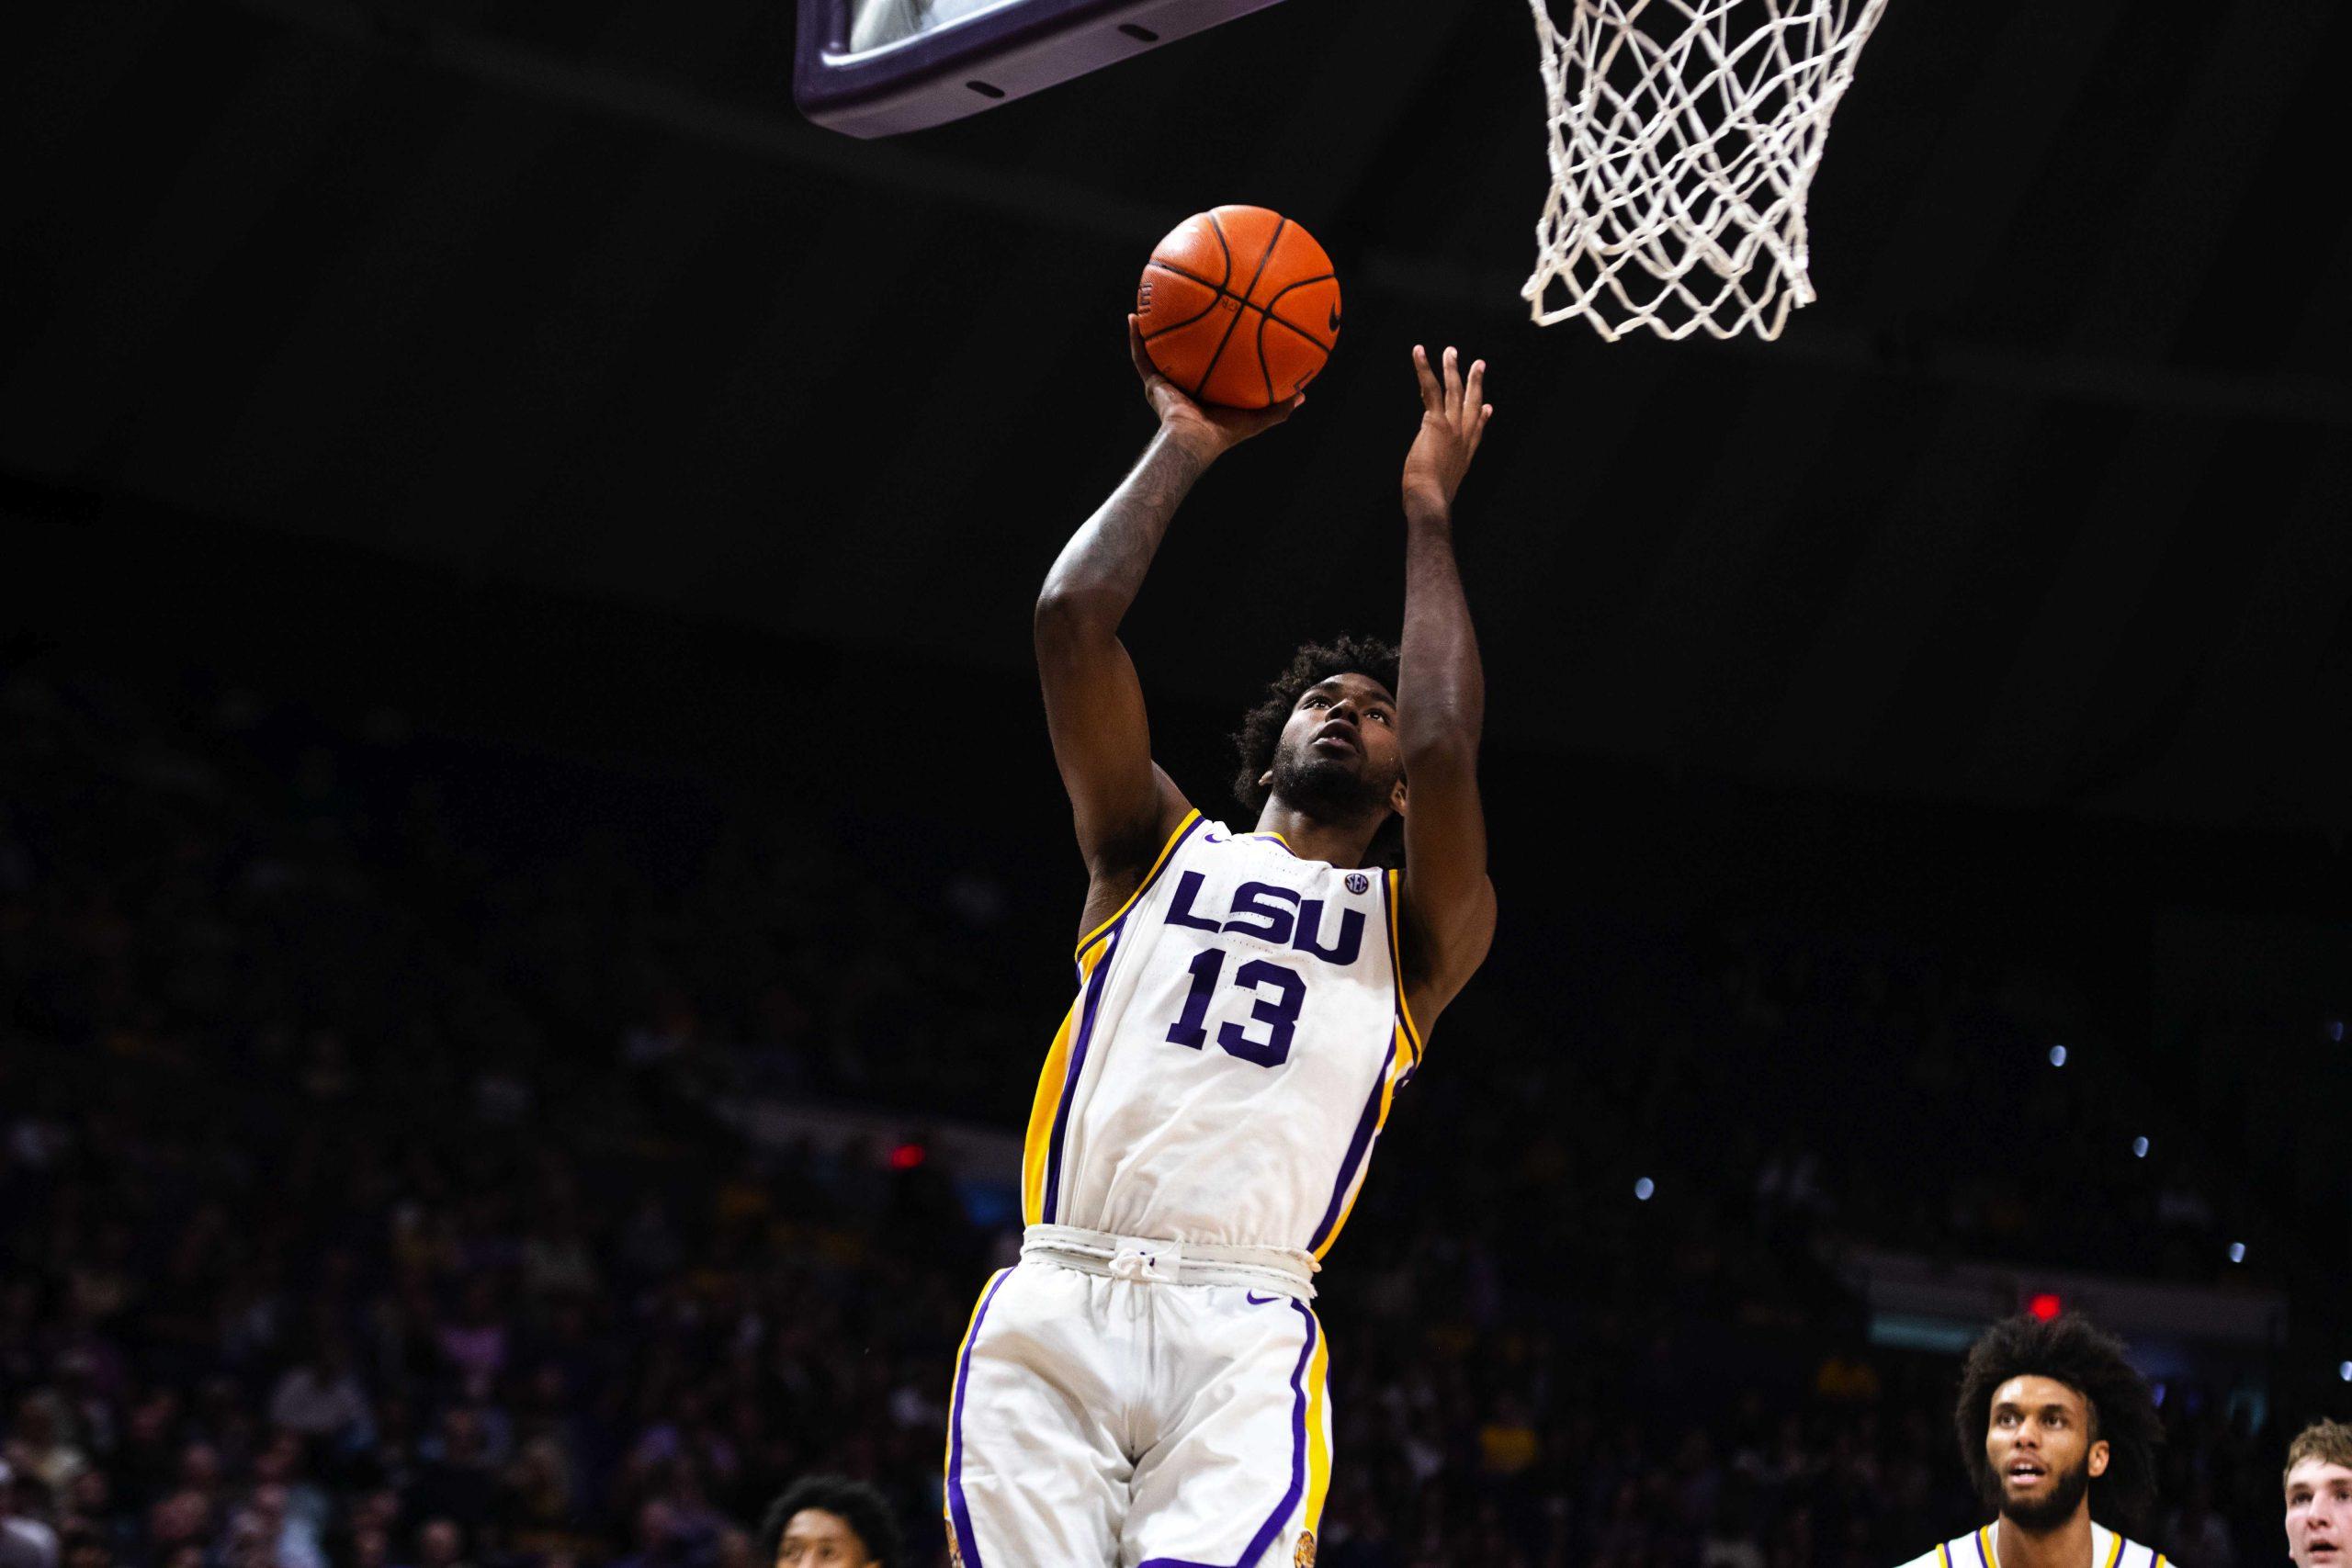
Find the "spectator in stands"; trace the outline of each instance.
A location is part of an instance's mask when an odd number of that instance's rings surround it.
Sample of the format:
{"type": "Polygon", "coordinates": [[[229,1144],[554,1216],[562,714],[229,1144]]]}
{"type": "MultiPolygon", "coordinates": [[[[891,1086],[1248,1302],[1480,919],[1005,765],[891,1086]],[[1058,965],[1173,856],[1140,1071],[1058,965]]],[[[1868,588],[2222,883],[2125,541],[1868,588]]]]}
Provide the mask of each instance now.
{"type": "MultiPolygon", "coordinates": [[[[87,1458],[71,1437],[66,1401],[55,1388],[42,1388],[26,1394],[20,1402],[12,1428],[10,1448],[25,1482],[40,1485],[50,1496],[61,1495],[88,1466],[87,1458]]],[[[127,1287],[120,1282],[119,1259],[130,1244],[120,1227],[109,1227],[96,1243],[102,1259],[74,1271],[73,1283],[77,1308],[90,1316],[105,1315],[100,1306],[118,1304],[127,1287]]]]}
{"type": "Polygon", "coordinates": [[[273,1392],[268,1408],[273,1425],[311,1438],[359,1444],[367,1441],[370,1414],[367,1398],[351,1366],[348,1348],[336,1336],[321,1338],[315,1352],[285,1372],[273,1392]]]}
{"type": "Polygon", "coordinates": [[[95,1530],[77,1528],[65,1532],[61,1539],[62,1568],[111,1568],[114,1561],[112,1550],[104,1537],[95,1530]]]}
{"type": "Polygon", "coordinates": [[[18,1514],[16,1504],[17,1483],[13,1469],[6,1461],[0,1461],[0,1568],[59,1568],[59,1541],[54,1532],[43,1522],[18,1514]]]}
{"type": "Polygon", "coordinates": [[[415,1479],[410,1502],[421,1514],[445,1516],[468,1529],[479,1529],[490,1517],[496,1499],[499,1480],[491,1466],[481,1416],[471,1405],[456,1405],[443,1417],[441,1433],[415,1479]]]}
{"type": "Polygon", "coordinates": [[[643,1502],[636,1513],[635,1552],[620,1559],[614,1568],[690,1568],[694,1562],[689,1541],[675,1511],[668,1502],[659,1497],[643,1502]]]}
{"type": "Polygon", "coordinates": [[[2230,1529],[2213,1510],[2212,1484],[2203,1475],[2192,1477],[2186,1499],[2167,1515],[2162,1533],[2166,1555],[2172,1562],[2190,1564],[2197,1568],[2235,1568],[2235,1551],[2230,1529]]]}
{"type": "MultiPolygon", "coordinates": [[[[510,854],[460,820],[469,800],[610,804],[612,790],[543,786],[513,757],[402,756],[243,699],[186,722],[116,690],[43,693],[0,683],[0,1568],[775,1568],[785,1527],[753,1546],[737,1529],[795,1476],[824,1465],[867,1480],[890,1511],[871,1529],[836,1513],[863,1549],[906,1531],[905,1568],[934,1568],[944,1369],[972,1312],[963,1268],[1017,1234],[929,1138],[893,1172],[891,1143],[764,1147],[741,1136],[730,1038],[789,1041],[788,1094],[848,1099],[1018,1125],[1049,1028],[1005,976],[1035,950],[1016,917],[980,919],[820,829],[835,803],[788,798],[654,878],[570,819],[510,854]],[[641,1026],[667,1042],[632,1069],[620,1036],[641,1026]],[[305,753],[313,787],[292,805],[281,786],[305,753]]],[[[1999,1124],[2005,1081],[1980,1070],[1910,1085],[1913,1060],[2043,1059],[1989,995],[1868,953],[1869,982],[1840,992],[1838,944],[1804,932],[1613,931],[1604,920],[1545,954],[1580,1001],[1576,1051],[1493,1009],[1480,1071],[1431,1072],[1383,1136],[1442,1144],[1394,1158],[1429,1179],[1374,1182],[1339,1268],[1367,1283],[1330,1314],[1349,1363],[1333,1393],[1342,1464],[1318,1543],[1326,1568],[1412,1568],[1504,1539],[1488,1568],[1835,1568],[1964,1528],[1972,1501],[1937,1442],[1949,1364],[1855,1339],[1851,1300],[1820,1266],[1825,1245],[1892,1242],[1966,1252],[1996,1224],[2023,1254],[2136,1269],[2167,1177],[2133,1160],[2145,1224],[1954,1185],[1984,1161],[1950,1128],[1999,1124]],[[1626,1195],[1634,1168],[1655,1174],[1660,1201],[1626,1195]],[[1797,1089],[1877,1071],[1839,1096],[1797,1089]]],[[[2276,1517],[2232,1479],[2267,1471],[2267,1435],[2197,1416],[2195,1388],[2166,1400],[2182,1475],[2206,1474],[2245,1545],[2276,1517]]],[[[2219,1268],[2212,1206],[2243,1207],[2208,1164],[2179,1267],[2219,1268]]],[[[2131,1146],[2120,1127],[2074,1131],[2058,1146],[2131,1146]]]]}

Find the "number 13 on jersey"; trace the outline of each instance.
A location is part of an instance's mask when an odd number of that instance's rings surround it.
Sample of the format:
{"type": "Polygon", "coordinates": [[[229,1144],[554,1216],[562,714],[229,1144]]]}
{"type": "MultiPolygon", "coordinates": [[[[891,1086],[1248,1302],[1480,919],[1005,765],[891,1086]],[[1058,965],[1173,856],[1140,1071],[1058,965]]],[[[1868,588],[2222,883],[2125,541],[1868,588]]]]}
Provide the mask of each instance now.
{"type": "MultiPolygon", "coordinates": [[[[1261,958],[1241,964],[1232,976],[1235,986],[1255,992],[1250,1018],[1267,1028],[1265,1038],[1254,1038],[1241,1022],[1228,1021],[1218,1025],[1217,1044],[1231,1055],[1263,1067],[1276,1067],[1287,1059],[1306,995],[1306,981],[1292,970],[1261,958]]],[[[1168,1028],[1166,1041],[1194,1049],[1204,1049],[1208,1038],[1204,1020],[1228,955],[1223,950],[1207,947],[1187,966],[1192,980],[1180,1018],[1168,1028]]]]}

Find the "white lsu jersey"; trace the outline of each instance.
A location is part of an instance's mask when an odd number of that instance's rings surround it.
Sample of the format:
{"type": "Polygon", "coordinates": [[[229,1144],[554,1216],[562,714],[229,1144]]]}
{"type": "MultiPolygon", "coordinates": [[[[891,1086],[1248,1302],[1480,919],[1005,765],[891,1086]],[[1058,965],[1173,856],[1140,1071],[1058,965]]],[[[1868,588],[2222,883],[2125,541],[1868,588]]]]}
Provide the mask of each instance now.
{"type": "MultiPolygon", "coordinates": [[[[1999,1568],[1994,1525],[1989,1525],[1940,1545],[1905,1564],[1902,1568],[1999,1568]]],[[[2147,1545],[2131,1540],[2093,1520],[2091,1549],[2086,1568],[2174,1568],[2168,1559],[2147,1545]]]]}
{"type": "Polygon", "coordinates": [[[1306,1249],[1320,1258],[1344,1225],[1396,1091],[1418,1066],[1422,1046],[1403,996],[1397,953],[1396,874],[1299,859],[1274,834],[1238,834],[1190,812],[1132,899],[1078,947],[1079,995],[1054,1042],[1036,1093],[1023,1153],[1023,1220],[1182,1242],[1306,1249]]]}

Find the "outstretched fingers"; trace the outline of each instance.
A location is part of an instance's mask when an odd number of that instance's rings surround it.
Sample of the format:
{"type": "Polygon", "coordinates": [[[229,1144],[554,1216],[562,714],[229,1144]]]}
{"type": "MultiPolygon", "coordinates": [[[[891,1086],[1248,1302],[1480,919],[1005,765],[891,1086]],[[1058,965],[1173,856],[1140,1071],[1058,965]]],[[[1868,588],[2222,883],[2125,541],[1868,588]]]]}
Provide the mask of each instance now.
{"type": "Polygon", "coordinates": [[[1430,364],[1424,345],[1416,344],[1411,352],[1425,413],[1442,414],[1443,411],[1442,388],[1430,364]]]}
{"type": "Polygon", "coordinates": [[[1406,460],[1403,482],[1406,506],[1408,515],[1448,514],[1493,410],[1485,400],[1486,361],[1466,359],[1455,346],[1446,346],[1434,363],[1424,346],[1416,344],[1412,355],[1423,405],[1423,418],[1406,460]]]}
{"type": "Polygon", "coordinates": [[[1484,402],[1485,360],[1475,360],[1464,372],[1457,348],[1446,346],[1437,366],[1433,366],[1423,346],[1416,344],[1412,352],[1425,412],[1441,416],[1470,434],[1492,412],[1491,407],[1484,402]]]}
{"type": "Polygon", "coordinates": [[[1494,411],[1485,400],[1486,362],[1482,359],[1471,361],[1465,372],[1458,350],[1451,345],[1442,350],[1439,361],[1433,365],[1423,345],[1415,344],[1412,355],[1425,414],[1436,417],[1457,432],[1474,451],[1494,411]]]}

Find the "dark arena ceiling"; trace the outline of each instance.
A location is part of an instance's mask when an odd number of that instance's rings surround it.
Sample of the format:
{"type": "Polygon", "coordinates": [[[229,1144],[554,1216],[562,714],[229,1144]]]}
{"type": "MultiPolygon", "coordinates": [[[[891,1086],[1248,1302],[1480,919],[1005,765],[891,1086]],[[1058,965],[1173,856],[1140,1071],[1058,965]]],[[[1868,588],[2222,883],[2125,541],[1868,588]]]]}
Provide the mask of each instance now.
{"type": "Polygon", "coordinates": [[[1490,359],[1497,425],[1462,502],[1464,549],[1504,745],[1828,788],[2332,839],[2352,825],[2352,371],[2346,370],[2352,258],[2336,110],[2352,9],[2332,0],[2221,0],[2203,6],[1894,0],[1838,118],[1812,204],[1816,303],[1774,345],[1599,342],[1581,325],[1533,329],[1518,297],[1547,178],[1533,27],[1518,0],[1297,0],[953,127],[867,144],[808,125],[790,105],[792,9],[760,0],[19,1],[0,23],[0,457],[16,530],[119,502],[358,547],[484,578],[645,602],[803,639],[1018,670],[1034,588],[1060,541],[1128,464],[1148,432],[1119,327],[1149,244],[1184,214],[1226,200],[1272,205],[1306,222],[1338,259],[1349,307],[1341,349],[1296,422],[1237,456],[1196,493],[1129,628],[1148,679],[1188,698],[1238,700],[1304,635],[1395,624],[1400,584],[1395,476],[1414,421],[1408,345],[1453,341],[1490,359]]]}

